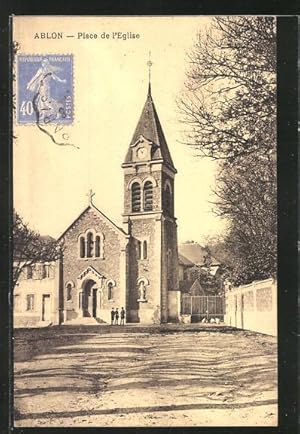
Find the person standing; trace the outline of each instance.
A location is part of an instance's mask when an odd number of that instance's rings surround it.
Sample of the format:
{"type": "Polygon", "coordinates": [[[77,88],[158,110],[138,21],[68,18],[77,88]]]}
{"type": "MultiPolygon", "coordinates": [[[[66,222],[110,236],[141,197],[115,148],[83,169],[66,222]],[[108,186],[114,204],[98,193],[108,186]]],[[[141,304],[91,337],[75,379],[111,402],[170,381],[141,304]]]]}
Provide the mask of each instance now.
{"type": "Polygon", "coordinates": [[[118,325],[119,315],[118,308],[116,308],[115,315],[115,324],[118,325]]]}
{"type": "Polygon", "coordinates": [[[125,315],[125,311],[123,307],[121,309],[120,316],[121,320],[120,321],[120,325],[124,325],[125,315]]]}
{"type": "Polygon", "coordinates": [[[111,313],[111,325],[115,324],[114,323],[115,313],[114,308],[112,308],[111,313]]]}

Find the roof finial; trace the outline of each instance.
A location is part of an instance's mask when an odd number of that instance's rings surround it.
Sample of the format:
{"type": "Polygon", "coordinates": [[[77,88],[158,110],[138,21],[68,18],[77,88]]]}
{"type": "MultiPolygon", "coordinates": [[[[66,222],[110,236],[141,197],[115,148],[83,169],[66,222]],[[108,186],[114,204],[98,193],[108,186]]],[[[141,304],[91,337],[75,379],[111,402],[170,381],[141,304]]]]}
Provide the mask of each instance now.
{"type": "Polygon", "coordinates": [[[93,205],[93,197],[95,194],[91,188],[88,193],[87,194],[87,195],[89,199],[89,205],[93,205]]]}
{"type": "Polygon", "coordinates": [[[147,63],[149,73],[148,80],[148,96],[151,96],[151,68],[153,64],[153,62],[151,60],[151,51],[149,51],[149,59],[147,63]]]}

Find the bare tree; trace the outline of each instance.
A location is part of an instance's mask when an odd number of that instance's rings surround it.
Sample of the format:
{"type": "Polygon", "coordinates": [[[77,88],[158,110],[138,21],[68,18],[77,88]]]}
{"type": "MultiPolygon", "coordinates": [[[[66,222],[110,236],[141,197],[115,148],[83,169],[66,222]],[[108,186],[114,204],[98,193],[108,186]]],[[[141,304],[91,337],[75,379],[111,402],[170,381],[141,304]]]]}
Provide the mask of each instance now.
{"type": "Polygon", "coordinates": [[[23,270],[27,267],[39,262],[53,261],[59,258],[62,252],[62,247],[58,245],[56,241],[50,237],[44,237],[29,228],[28,224],[24,222],[21,216],[16,212],[14,212],[13,221],[13,272],[12,279],[14,288],[23,270]]]}
{"type": "Polygon", "coordinates": [[[189,54],[190,69],[187,74],[186,90],[179,103],[183,121],[186,126],[186,144],[195,148],[199,156],[219,160],[219,170],[216,180],[216,200],[214,204],[216,213],[228,221],[228,230],[224,238],[225,246],[229,253],[232,267],[232,278],[235,283],[244,283],[255,279],[268,277],[276,273],[276,120],[276,30],[274,18],[270,17],[216,17],[211,20],[211,26],[205,31],[199,33],[194,47],[189,54]]]}
{"type": "Polygon", "coordinates": [[[186,143],[196,148],[201,155],[233,162],[235,158],[253,153],[258,154],[264,154],[274,150],[276,139],[276,31],[273,17],[233,17],[213,17],[210,28],[203,32],[199,32],[195,45],[188,56],[190,67],[187,73],[186,90],[179,103],[183,121],[186,126],[186,143]]]}

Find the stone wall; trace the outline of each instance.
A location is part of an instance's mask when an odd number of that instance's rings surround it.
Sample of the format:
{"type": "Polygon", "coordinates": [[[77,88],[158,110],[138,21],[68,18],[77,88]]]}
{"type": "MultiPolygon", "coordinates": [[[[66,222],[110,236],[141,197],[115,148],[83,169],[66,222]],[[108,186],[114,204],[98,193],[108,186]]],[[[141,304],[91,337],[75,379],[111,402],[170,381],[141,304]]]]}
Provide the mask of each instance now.
{"type": "Polygon", "coordinates": [[[224,319],[225,323],[231,326],[276,336],[277,334],[277,282],[272,279],[266,279],[268,280],[254,282],[248,285],[245,285],[227,290],[225,295],[226,311],[224,319]]]}

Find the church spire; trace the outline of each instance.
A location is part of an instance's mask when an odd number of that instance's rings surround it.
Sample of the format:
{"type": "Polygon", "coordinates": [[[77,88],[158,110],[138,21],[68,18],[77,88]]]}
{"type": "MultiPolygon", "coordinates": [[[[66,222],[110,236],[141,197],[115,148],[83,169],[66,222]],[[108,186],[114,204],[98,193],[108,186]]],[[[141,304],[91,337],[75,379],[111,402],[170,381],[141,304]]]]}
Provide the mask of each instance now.
{"type": "Polygon", "coordinates": [[[175,173],[177,172],[174,165],[158,116],[151,93],[151,68],[153,64],[151,60],[151,52],[149,52],[149,59],[147,63],[148,69],[148,76],[149,80],[147,97],[139,120],[128,149],[123,166],[135,162],[135,154],[137,145],[141,140],[142,138],[147,140],[151,145],[151,151],[148,155],[148,161],[162,161],[175,173]]]}

